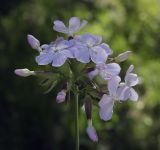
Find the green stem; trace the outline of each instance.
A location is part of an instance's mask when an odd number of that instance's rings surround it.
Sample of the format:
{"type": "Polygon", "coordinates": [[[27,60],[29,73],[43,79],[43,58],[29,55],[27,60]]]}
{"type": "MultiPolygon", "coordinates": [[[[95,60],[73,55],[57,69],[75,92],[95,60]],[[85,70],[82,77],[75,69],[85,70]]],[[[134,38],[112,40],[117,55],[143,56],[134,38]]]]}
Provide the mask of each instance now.
{"type": "Polygon", "coordinates": [[[78,88],[76,85],[75,99],[75,133],[76,145],[75,150],[79,150],[79,112],[78,108],[79,110],[78,103],[78,88]]]}

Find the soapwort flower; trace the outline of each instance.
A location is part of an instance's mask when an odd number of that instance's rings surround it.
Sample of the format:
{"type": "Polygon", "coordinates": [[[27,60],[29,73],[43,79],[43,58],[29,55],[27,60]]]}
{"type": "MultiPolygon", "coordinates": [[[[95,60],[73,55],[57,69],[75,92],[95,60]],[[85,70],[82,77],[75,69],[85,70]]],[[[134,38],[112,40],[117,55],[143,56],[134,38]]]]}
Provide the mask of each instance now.
{"type": "Polygon", "coordinates": [[[75,36],[74,41],[75,39],[75,49],[73,49],[73,51],[75,58],[79,61],[83,63],[87,63],[90,62],[90,58],[95,64],[103,63],[106,63],[108,56],[112,54],[112,51],[108,45],[104,43],[100,43],[102,42],[102,37],[100,36],[92,35],[87,33],[80,36],[75,36]]]}
{"type": "Polygon", "coordinates": [[[69,36],[73,36],[74,33],[76,33],[82,29],[87,23],[87,21],[85,20],[79,21],[81,20],[77,17],[71,17],[69,21],[69,25],[67,28],[65,25],[62,21],[58,20],[54,21],[54,25],[53,28],[55,31],[67,34],[69,36]]]}
{"type": "Polygon", "coordinates": [[[71,41],[60,39],[58,38],[55,42],[48,45],[46,45],[46,44],[42,46],[43,50],[44,51],[40,52],[40,55],[36,57],[36,62],[40,65],[45,65],[52,64],[52,66],[57,67],[59,67],[63,65],[68,58],[74,58],[74,57],[71,51],[70,52],[70,48],[74,45],[73,44],[71,41]]]}
{"type": "Polygon", "coordinates": [[[103,78],[105,80],[109,80],[113,77],[118,75],[119,74],[121,69],[119,65],[120,64],[114,63],[108,63],[110,64],[100,63],[102,64],[97,64],[95,70],[92,71],[88,73],[88,76],[91,81],[95,76],[100,75],[102,79],[103,78]]]}

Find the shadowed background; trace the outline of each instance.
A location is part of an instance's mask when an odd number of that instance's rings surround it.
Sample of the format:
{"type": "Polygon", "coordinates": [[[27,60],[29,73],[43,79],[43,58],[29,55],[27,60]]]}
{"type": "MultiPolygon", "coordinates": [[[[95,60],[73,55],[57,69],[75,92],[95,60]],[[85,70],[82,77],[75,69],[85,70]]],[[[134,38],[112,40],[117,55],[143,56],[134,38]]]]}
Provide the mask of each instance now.
{"type": "Polygon", "coordinates": [[[96,108],[94,108],[94,113],[93,122],[99,136],[99,140],[98,144],[92,143],[88,138],[85,131],[87,125],[85,115],[81,110],[80,115],[80,146],[82,150],[151,150],[160,150],[160,98],[159,94],[160,90],[160,0],[92,0],[80,0],[78,1],[72,0],[10,0],[6,1],[2,0],[0,7],[0,86],[0,150],[30,150],[34,149],[45,150],[53,150],[74,149],[74,120],[73,111],[68,105],[55,103],[55,96],[56,94],[54,90],[50,93],[46,95],[43,94],[43,89],[39,85],[39,81],[36,77],[20,78],[14,74],[14,69],[21,68],[37,69],[37,65],[35,61],[35,56],[38,55],[36,51],[31,49],[27,42],[26,37],[27,33],[32,34],[43,43],[47,43],[55,39],[58,34],[52,29],[53,21],[57,19],[64,20],[66,23],[70,17],[75,16],[88,20],[88,25],[80,33],[88,32],[103,36],[103,40],[110,45],[116,55],[127,50],[132,50],[134,54],[124,63],[122,63],[122,75],[131,63],[135,64],[136,71],[143,79],[143,83],[136,88],[141,97],[137,103],[129,101],[125,103],[117,103],[114,108],[114,114],[111,121],[106,122],[100,121],[96,108]]]}

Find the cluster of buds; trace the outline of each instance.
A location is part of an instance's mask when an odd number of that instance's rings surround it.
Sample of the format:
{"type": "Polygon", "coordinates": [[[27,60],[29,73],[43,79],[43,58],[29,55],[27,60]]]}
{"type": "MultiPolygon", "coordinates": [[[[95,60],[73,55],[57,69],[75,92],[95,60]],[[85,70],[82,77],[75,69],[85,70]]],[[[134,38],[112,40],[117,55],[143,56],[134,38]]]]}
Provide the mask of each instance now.
{"type": "Polygon", "coordinates": [[[134,101],[138,101],[138,96],[137,92],[132,88],[139,83],[139,79],[136,73],[133,72],[135,66],[130,65],[123,80],[121,79],[120,75],[121,68],[119,64],[121,62],[127,60],[131,53],[131,51],[127,51],[121,54],[116,57],[112,57],[113,52],[108,44],[104,43],[101,36],[94,35],[87,33],[80,35],[74,35],[87,24],[86,20],[79,21],[81,20],[77,17],[72,17],[69,21],[69,26],[67,27],[62,21],[58,20],[54,21],[53,29],[58,32],[62,33],[67,34],[68,38],[67,40],[62,37],[58,37],[55,41],[48,44],[43,44],[41,45],[38,39],[31,35],[27,35],[28,42],[32,48],[38,50],[38,55],[35,59],[38,65],[48,65],[52,70],[35,71],[31,71],[27,69],[16,69],[15,72],[17,75],[25,77],[32,75],[36,76],[41,74],[45,79],[44,83],[50,87],[47,92],[56,87],[56,85],[60,84],[62,85],[57,95],[56,100],[57,103],[63,103],[67,98],[67,93],[74,93],[75,89],[75,85],[78,85],[79,93],[83,99],[79,101],[84,106],[88,122],[87,133],[89,137],[92,141],[97,142],[98,138],[96,131],[92,124],[92,105],[96,103],[99,108],[99,114],[101,119],[105,121],[112,119],[113,107],[115,102],[130,100],[134,101]],[[64,70],[66,70],[63,66],[67,67],[67,74],[64,70]],[[63,85],[67,83],[67,87],[63,85]]]}

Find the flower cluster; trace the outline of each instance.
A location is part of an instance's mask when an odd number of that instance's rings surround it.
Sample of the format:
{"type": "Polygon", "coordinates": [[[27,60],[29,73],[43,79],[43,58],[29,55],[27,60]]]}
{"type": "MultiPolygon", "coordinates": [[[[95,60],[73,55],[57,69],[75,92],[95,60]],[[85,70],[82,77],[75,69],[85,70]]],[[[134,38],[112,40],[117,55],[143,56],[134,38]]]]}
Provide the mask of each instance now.
{"type": "Polygon", "coordinates": [[[58,32],[66,34],[68,38],[59,37],[53,42],[46,44],[41,45],[38,39],[31,35],[27,35],[28,42],[32,48],[37,50],[39,54],[35,59],[38,65],[47,65],[51,67],[51,70],[35,71],[31,71],[27,69],[16,69],[15,72],[17,75],[25,77],[32,75],[43,76],[45,79],[45,86],[47,83],[50,87],[47,92],[51,91],[51,89],[55,88],[58,83],[61,84],[61,88],[58,93],[56,99],[56,103],[61,103],[65,101],[68,97],[69,93],[74,94],[75,90],[75,86],[78,86],[78,92],[82,95],[83,99],[80,103],[84,106],[84,110],[88,121],[88,126],[86,131],[89,137],[92,141],[97,142],[98,138],[96,131],[92,124],[92,109],[93,101],[98,104],[100,118],[105,121],[112,119],[113,107],[115,102],[130,100],[134,101],[138,101],[138,96],[137,92],[132,88],[139,83],[138,75],[134,73],[134,66],[131,64],[127,71],[123,82],[120,76],[121,67],[118,63],[124,61],[128,58],[132,51],[127,51],[121,54],[114,58],[110,56],[114,53],[112,51],[108,44],[102,42],[102,38],[103,37],[86,33],[82,35],[74,35],[87,24],[86,20],[79,21],[81,20],[77,17],[70,18],[68,28],[62,21],[58,20],[54,21],[53,29],[58,32]],[[62,66],[67,66],[68,73],[63,72],[62,66]]]}

